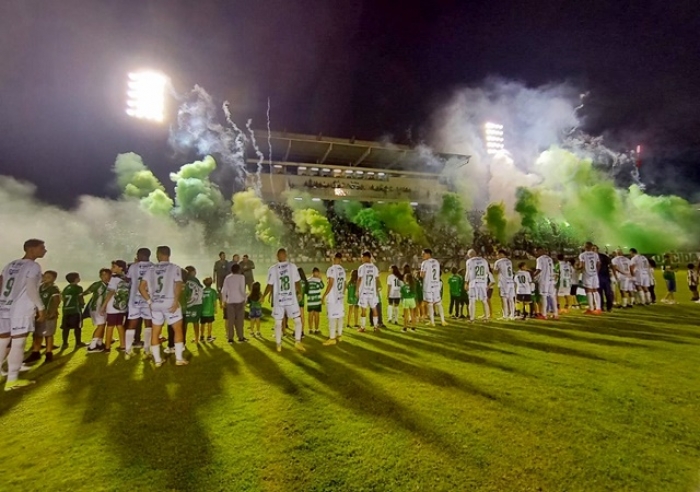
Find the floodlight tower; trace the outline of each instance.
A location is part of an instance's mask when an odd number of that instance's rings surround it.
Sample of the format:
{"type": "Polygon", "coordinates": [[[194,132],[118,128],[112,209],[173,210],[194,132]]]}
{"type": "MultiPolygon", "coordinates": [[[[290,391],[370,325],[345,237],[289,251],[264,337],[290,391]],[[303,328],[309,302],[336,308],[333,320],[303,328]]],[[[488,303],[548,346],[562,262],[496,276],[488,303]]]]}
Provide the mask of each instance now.
{"type": "Polygon", "coordinates": [[[163,122],[165,115],[165,93],[169,80],[164,74],[153,71],[130,72],[128,76],[127,105],[126,112],[129,116],[140,119],[157,122],[163,122]]]}
{"type": "Polygon", "coordinates": [[[484,126],[484,130],[487,152],[489,155],[493,155],[504,150],[504,136],[503,125],[491,122],[487,122],[484,126]]]}

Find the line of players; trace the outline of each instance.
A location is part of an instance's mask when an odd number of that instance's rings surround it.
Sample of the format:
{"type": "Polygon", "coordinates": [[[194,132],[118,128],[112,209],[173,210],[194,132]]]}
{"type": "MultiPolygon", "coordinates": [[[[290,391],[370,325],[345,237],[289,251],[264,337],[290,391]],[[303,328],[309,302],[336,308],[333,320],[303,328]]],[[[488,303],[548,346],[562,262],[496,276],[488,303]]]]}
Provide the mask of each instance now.
{"type": "MultiPolygon", "coordinates": [[[[176,366],[188,365],[184,355],[183,312],[179,302],[183,288],[182,268],[170,262],[170,247],[160,246],[156,250],[157,263],[150,263],[150,249],[138,249],[136,261],[124,273],[125,262],[114,261],[102,304],[108,308],[90,312],[96,328],[89,350],[104,344],[105,327],[122,326],[127,315],[125,335],[125,359],[132,358],[136,327],[144,321],[144,355],[148,358],[152,357],[157,368],[164,364],[160,348],[162,327],[167,324],[173,330],[176,366]]],[[[8,370],[7,391],[33,383],[19,378],[27,335],[34,331],[35,323],[45,323],[45,305],[40,296],[41,267],[34,261],[46,255],[45,243],[37,238],[25,241],[23,258],[12,262],[4,268],[0,277],[0,365],[7,356],[8,370]]],[[[532,276],[521,263],[518,273],[514,273],[512,262],[502,249],[494,266],[503,303],[503,319],[514,319],[516,299],[524,304],[530,302],[533,282],[537,284],[541,298],[540,317],[545,317],[550,310],[554,318],[558,317],[557,295],[570,293],[574,272],[570,263],[561,260],[556,267],[553,260],[539,247],[536,268],[532,276]]],[[[281,248],[277,254],[278,263],[269,268],[263,302],[270,297],[277,350],[282,351],[283,319],[291,320],[297,349],[303,352],[301,314],[299,304],[302,295],[298,268],[287,260],[287,251],[281,248]]],[[[633,304],[636,293],[639,302],[646,304],[651,302],[649,291],[650,277],[648,260],[631,248],[632,259],[627,259],[620,250],[612,262],[612,273],[616,277],[622,293],[623,306],[633,304]]],[[[326,304],[329,323],[329,338],[323,345],[334,345],[342,340],[346,290],[348,286],[345,269],[341,265],[342,255],[338,252],[326,274],[328,282],[321,302],[326,304]]],[[[368,309],[372,313],[374,330],[378,330],[379,271],[372,261],[371,252],[364,252],[354,285],[361,314],[359,332],[366,331],[368,309]]],[[[475,319],[477,302],[482,302],[486,320],[491,315],[488,303],[488,289],[495,282],[488,261],[469,249],[464,287],[468,291],[470,321],[475,319]]],[[[420,272],[423,299],[426,304],[430,325],[435,326],[435,311],[445,326],[440,268],[430,249],[424,249],[420,272]]],[[[598,277],[602,262],[593,244],[588,242],[574,266],[582,272],[582,282],[588,297],[589,313],[599,314],[602,310],[598,277]]],[[[415,284],[409,280],[401,291],[403,308],[414,330],[416,321],[415,284]]]]}
{"type": "MultiPolygon", "coordinates": [[[[650,287],[653,281],[649,261],[634,248],[630,249],[630,259],[621,250],[617,251],[609,266],[602,263],[597,247],[588,241],[573,265],[560,254],[556,264],[543,247],[537,248],[537,257],[535,271],[531,274],[525,267],[524,263],[520,263],[518,272],[513,275],[513,265],[504,250],[499,251],[499,258],[493,266],[498,275],[499,292],[503,302],[503,319],[516,319],[515,300],[522,304],[522,314],[524,318],[527,305],[531,303],[536,290],[539,295],[539,313],[533,317],[543,319],[550,315],[554,320],[558,318],[560,310],[558,299],[564,299],[566,307],[570,296],[574,296],[577,285],[574,280],[577,271],[581,273],[580,284],[586,292],[588,307],[585,314],[602,314],[600,274],[602,268],[609,268],[609,273],[618,285],[621,295],[622,307],[631,307],[636,303],[647,305],[651,303],[650,287]]],[[[478,283],[482,285],[488,282],[481,274],[481,258],[471,258],[467,262],[467,280],[479,278],[478,283]],[[470,263],[479,265],[476,273],[470,263]]],[[[483,290],[475,291],[478,300],[483,300],[483,290]]],[[[471,308],[471,291],[470,293],[470,319],[474,320],[474,314],[471,308]]],[[[488,305],[484,302],[487,319],[489,317],[488,305]]],[[[471,250],[470,255],[476,255],[471,250]]]]}

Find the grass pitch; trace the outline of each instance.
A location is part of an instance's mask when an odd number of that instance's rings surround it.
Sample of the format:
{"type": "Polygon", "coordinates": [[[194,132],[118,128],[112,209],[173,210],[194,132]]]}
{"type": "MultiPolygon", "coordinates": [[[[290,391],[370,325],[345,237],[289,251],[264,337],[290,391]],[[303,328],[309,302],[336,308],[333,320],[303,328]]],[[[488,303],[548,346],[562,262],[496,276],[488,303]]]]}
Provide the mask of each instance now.
{"type": "Polygon", "coordinates": [[[275,353],[270,317],[262,323],[265,340],[228,346],[220,319],[215,326],[217,342],[195,346],[189,343],[191,365],[177,368],[172,360],[159,370],[137,358],[127,361],[117,353],[86,355],[85,350],[63,352],[53,363],[36,366],[28,375],[38,381],[35,388],[0,394],[0,469],[4,490],[95,490],[407,491],[696,491],[700,482],[700,306],[687,303],[676,306],[640,307],[600,317],[567,316],[560,321],[495,322],[469,325],[461,321],[404,335],[396,325],[378,334],[348,330],[340,346],[322,347],[322,336],[306,336],[307,354],[296,353],[288,337],[282,354],[275,353]]]}

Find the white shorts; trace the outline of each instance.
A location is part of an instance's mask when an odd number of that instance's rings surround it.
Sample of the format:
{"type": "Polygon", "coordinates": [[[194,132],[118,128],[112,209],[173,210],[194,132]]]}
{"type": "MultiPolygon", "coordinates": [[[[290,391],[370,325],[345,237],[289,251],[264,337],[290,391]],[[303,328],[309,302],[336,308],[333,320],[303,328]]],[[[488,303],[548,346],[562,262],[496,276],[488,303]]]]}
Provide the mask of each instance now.
{"type": "Polygon", "coordinates": [[[145,303],[141,305],[137,305],[133,306],[131,304],[128,308],[128,319],[130,320],[137,319],[141,318],[145,320],[152,320],[151,313],[151,309],[149,305],[145,303]]]}
{"type": "Polygon", "coordinates": [[[618,277],[619,281],[619,287],[620,291],[625,292],[631,292],[636,290],[635,287],[634,282],[632,278],[628,276],[622,276],[622,275],[618,277]]]}
{"type": "Polygon", "coordinates": [[[595,290],[599,289],[599,279],[597,275],[588,275],[584,273],[582,280],[583,286],[586,289],[595,289],[595,290]]]}
{"type": "Polygon", "coordinates": [[[279,306],[275,305],[272,310],[272,315],[273,319],[278,320],[282,320],[286,315],[288,319],[295,319],[300,317],[301,315],[300,307],[296,304],[289,306],[279,306]]]}
{"type": "Polygon", "coordinates": [[[90,313],[90,314],[93,326],[96,327],[100,325],[102,325],[106,323],[106,316],[101,315],[96,311],[94,311],[90,313]]]}
{"type": "Polygon", "coordinates": [[[29,316],[26,317],[0,318],[0,335],[21,336],[34,332],[35,326],[35,316],[29,316]]]}
{"type": "Polygon", "coordinates": [[[557,294],[558,297],[563,297],[570,296],[571,294],[571,286],[569,282],[569,284],[570,285],[562,284],[558,287],[557,294]]]}
{"type": "Polygon", "coordinates": [[[540,295],[545,296],[551,296],[555,295],[555,286],[553,282],[548,280],[549,281],[539,282],[538,286],[540,295]]]}
{"type": "Polygon", "coordinates": [[[499,291],[500,297],[507,298],[511,298],[515,297],[515,284],[512,282],[508,282],[503,284],[499,283],[499,291]]]}
{"type": "Polygon", "coordinates": [[[433,303],[437,303],[441,302],[441,292],[439,288],[438,289],[434,289],[431,291],[424,291],[423,294],[423,298],[424,302],[433,303]]]}
{"type": "Polygon", "coordinates": [[[360,308],[365,308],[369,307],[373,309],[377,307],[378,303],[378,297],[376,293],[364,293],[360,294],[358,304],[360,308]]]}
{"type": "Polygon", "coordinates": [[[470,285],[468,291],[469,299],[477,301],[487,301],[488,296],[487,295],[487,284],[478,284],[476,285],[470,285]]]}
{"type": "Polygon", "coordinates": [[[344,303],[327,303],[327,314],[329,319],[344,319],[344,303]]]}
{"type": "Polygon", "coordinates": [[[168,325],[172,325],[177,322],[183,319],[182,311],[180,307],[172,314],[169,309],[156,308],[151,311],[150,315],[152,315],[147,319],[152,319],[152,324],[156,326],[162,326],[167,323],[168,325]]]}
{"type": "Polygon", "coordinates": [[[637,288],[638,287],[644,287],[648,288],[651,284],[648,275],[646,275],[640,274],[635,276],[634,282],[637,288]]]}

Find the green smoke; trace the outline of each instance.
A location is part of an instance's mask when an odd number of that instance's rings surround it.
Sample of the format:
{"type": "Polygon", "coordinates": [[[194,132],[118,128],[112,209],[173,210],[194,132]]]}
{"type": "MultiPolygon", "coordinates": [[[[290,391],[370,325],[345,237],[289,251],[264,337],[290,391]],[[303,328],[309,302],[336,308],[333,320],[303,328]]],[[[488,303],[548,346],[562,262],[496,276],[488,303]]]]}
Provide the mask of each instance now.
{"type": "Polygon", "coordinates": [[[541,154],[535,165],[545,180],[538,187],[542,203],[542,212],[559,226],[569,224],[573,236],[579,241],[588,240],[613,247],[636,247],[640,252],[651,253],[694,247],[700,239],[700,230],[695,226],[699,214],[690,203],[676,196],[653,196],[645,194],[636,184],[627,189],[618,189],[608,177],[595,170],[590,159],[581,159],[567,151],[554,147],[541,154]]]}
{"type": "Polygon", "coordinates": [[[330,223],[326,216],[326,210],[324,204],[320,200],[314,201],[310,194],[297,190],[286,190],[282,195],[286,202],[288,207],[292,209],[292,218],[298,231],[319,237],[332,247],[335,243],[335,240],[332,228],[330,223]]]}
{"type": "Polygon", "coordinates": [[[321,238],[330,246],[335,246],[335,240],[331,225],[327,218],[317,210],[308,208],[310,209],[300,209],[294,210],[292,216],[298,230],[303,233],[307,233],[321,238]]]}
{"type": "Polygon", "coordinates": [[[147,168],[138,154],[132,153],[125,153],[117,156],[113,169],[117,177],[117,183],[125,198],[137,198],[144,209],[155,215],[169,215],[173,207],[173,201],[167,194],[163,185],[153,173],[147,168]]]}
{"type": "Polygon", "coordinates": [[[449,193],[443,194],[442,203],[437,218],[437,222],[438,226],[451,233],[456,235],[459,240],[467,243],[471,243],[473,239],[473,229],[467,217],[467,208],[461,196],[456,193],[449,193]]]}
{"type": "Polygon", "coordinates": [[[176,216],[186,219],[195,219],[211,226],[221,221],[226,212],[225,201],[218,187],[210,181],[209,176],[216,168],[216,161],[210,156],[206,156],[203,160],[183,165],[178,173],[170,173],[170,179],[175,183],[176,207],[174,211],[176,216]]]}
{"type": "Polygon", "coordinates": [[[482,220],[487,229],[501,244],[505,244],[507,241],[507,234],[508,222],[506,218],[505,205],[502,201],[498,203],[493,203],[488,205],[482,220]]]}
{"type": "Polygon", "coordinates": [[[394,202],[390,203],[374,204],[372,208],[376,211],[377,217],[384,225],[387,229],[405,237],[410,237],[414,242],[421,243],[425,243],[425,235],[415,216],[413,207],[407,202],[394,202]]]}
{"type": "Polygon", "coordinates": [[[352,220],[358,226],[369,231],[379,242],[386,242],[388,238],[384,225],[380,219],[376,210],[372,208],[363,208],[356,214],[352,220]]]}
{"type": "Polygon", "coordinates": [[[348,221],[355,223],[354,219],[359,212],[364,208],[361,202],[354,201],[334,201],[334,210],[336,214],[348,221]]]}
{"type": "Polygon", "coordinates": [[[234,215],[241,223],[254,226],[256,238],[266,245],[276,245],[280,244],[282,235],[284,230],[284,225],[280,219],[262,200],[252,188],[247,190],[234,194],[232,200],[232,211],[234,215]]]}
{"type": "Polygon", "coordinates": [[[336,201],[334,205],[334,209],[337,214],[361,228],[370,232],[375,238],[381,242],[386,242],[388,238],[387,232],[384,224],[380,218],[376,209],[364,207],[361,202],[351,201],[336,201]]]}
{"type": "Polygon", "coordinates": [[[539,209],[539,195],[527,188],[521,187],[516,188],[516,198],[515,211],[519,213],[521,217],[521,223],[522,227],[531,231],[536,228],[537,221],[540,214],[539,209]]]}
{"type": "Polygon", "coordinates": [[[142,207],[154,215],[169,216],[173,208],[173,200],[162,190],[156,189],[140,200],[140,203],[142,207]]]}

